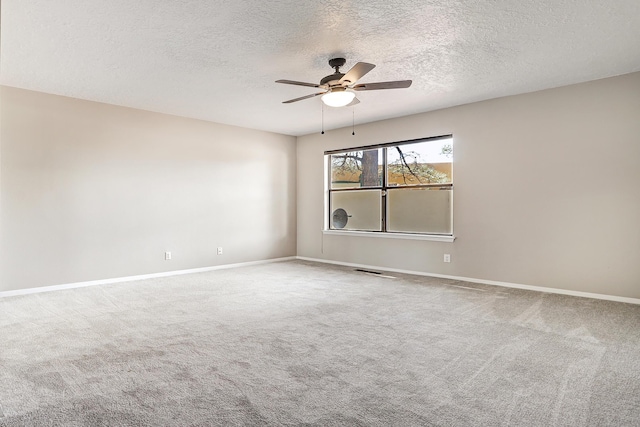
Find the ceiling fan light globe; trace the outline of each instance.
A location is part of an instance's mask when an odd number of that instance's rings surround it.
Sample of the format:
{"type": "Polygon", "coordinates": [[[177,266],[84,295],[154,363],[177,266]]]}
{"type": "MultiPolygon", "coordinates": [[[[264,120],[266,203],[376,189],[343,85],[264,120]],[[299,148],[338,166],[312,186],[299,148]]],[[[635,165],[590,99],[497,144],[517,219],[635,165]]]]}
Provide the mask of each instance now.
{"type": "Polygon", "coordinates": [[[355,97],[355,93],[351,91],[345,90],[340,91],[331,91],[324,94],[321,98],[324,104],[331,107],[342,107],[347,105],[351,103],[355,97]]]}

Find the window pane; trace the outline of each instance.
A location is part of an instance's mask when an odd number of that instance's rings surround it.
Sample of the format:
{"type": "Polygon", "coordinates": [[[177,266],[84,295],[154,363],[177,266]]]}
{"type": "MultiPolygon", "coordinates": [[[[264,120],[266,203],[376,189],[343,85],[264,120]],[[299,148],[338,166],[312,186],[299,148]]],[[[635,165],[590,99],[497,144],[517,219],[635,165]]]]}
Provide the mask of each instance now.
{"type": "Polygon", "coordinates": [[[383,161],[381,149],[373,149],[333,154],[330,156],[331,160],[331,189],[342,188],[380,187],[382,183],[382,167],[383,161]]]}
{"type": "Polygon", "coordinates": [[[447,234],[452,234],[452,218],[451,214],[452,204],[452,188],[443,189],[435,188],[403,188],[401,189],[389,189],[387,193],[387,231],[447,234]]]}
{"type": "Polygon", "coordinates": [[[359,191],[343,191],[331,193],[331,206],[330,229],[336,229],[370,231],[381,231],[381,190],[361,190],[359,191]]]}
{"type": "Polygon", "coordinates": [[[389,147],[387,149],[387,159],[388,165],[387,178],[388,186],[401,186],[440,183],[452,183],[452,138],[428,141],[389,147]]]}

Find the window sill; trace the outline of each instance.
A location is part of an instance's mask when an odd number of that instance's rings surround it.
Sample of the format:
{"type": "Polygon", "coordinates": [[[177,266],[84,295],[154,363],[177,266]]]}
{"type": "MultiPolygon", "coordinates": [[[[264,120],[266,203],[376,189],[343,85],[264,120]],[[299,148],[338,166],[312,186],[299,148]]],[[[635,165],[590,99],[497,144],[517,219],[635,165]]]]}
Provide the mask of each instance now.
{"type": "Polygon", "coordinates": [[[375,232],[343,230],[323,230],[323,235],[335,235],[364,237],[385,238],[397,239],[430,241],[447,242],[451,243],[455,240],[455,236],[434,235],[403,233],[375,232]]]}

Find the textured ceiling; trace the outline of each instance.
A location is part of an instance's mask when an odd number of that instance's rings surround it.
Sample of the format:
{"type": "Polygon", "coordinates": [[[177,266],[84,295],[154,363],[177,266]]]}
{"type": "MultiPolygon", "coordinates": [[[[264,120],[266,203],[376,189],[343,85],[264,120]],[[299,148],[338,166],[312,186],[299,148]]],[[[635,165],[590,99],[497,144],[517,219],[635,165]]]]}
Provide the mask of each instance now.
{"type": "MultiPolygon", "coordinates": [[[[354,108],[357,124],[503,96],[640,71],[640,0],[540,0],[536,1],[494,0],[273,0],[269,1],[175,0],[171,1],[141,0],[3,0],[2,5],[1,63],[0,82],[5,85],[294,135],[320,131],[321,103],[319,97],[287,105],[281,101],[313,93],[315,89],[273,83],[279,78],[317,83],[323,76],[333,73],[326,60],[337,55],[348,58],[344,71],[360,60],[378,65],[360,83],[412,78],[414,84],[408,89],[359,92],[360,104],[354,108]]],[[[325,107],[325,129],[351,125],[352,108],[329,109],[325,107]]]]}

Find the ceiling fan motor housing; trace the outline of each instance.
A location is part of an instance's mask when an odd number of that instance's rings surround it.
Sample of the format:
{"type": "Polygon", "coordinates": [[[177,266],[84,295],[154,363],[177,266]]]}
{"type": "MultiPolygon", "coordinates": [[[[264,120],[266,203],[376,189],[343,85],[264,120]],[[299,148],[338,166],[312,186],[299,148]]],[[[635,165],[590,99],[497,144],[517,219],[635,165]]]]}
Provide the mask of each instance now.
{"type": "Polygon", "coordinates": [[[337,83],[344,75],[344,73],[340,73],[339,69],[346,63],[346,58],[333,58],[328,61],[330,66],[335,69],[335,73],[331,75],[326,76],[320,81],[320,85],[329,84],[331,87],[331,81],[337,83]]]}
{"type": "Polygon", "coordinates": [[[337,83],[344,75],[343,73],[338,72],[327,76],[322,79],[321,78],[320,85],[322,85],[329,84],[329,86],[331,82],[333,82],[337,83]]]}

